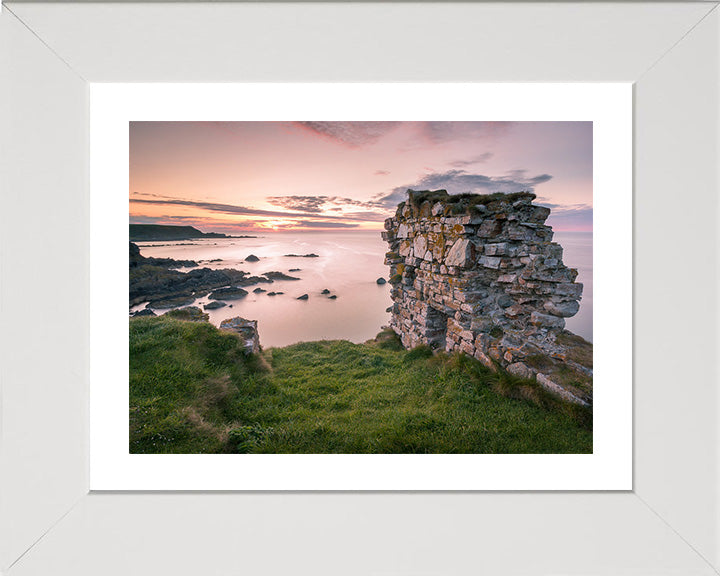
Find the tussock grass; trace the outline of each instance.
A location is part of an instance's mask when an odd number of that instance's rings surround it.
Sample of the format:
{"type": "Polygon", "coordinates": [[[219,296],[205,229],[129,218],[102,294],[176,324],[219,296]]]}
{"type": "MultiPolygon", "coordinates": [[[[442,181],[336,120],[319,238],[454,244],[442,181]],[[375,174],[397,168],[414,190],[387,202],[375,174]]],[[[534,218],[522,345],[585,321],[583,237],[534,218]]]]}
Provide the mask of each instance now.
{"type": "Polygon", "coordinates": [[[568,357],[579,364],[592,368],[593,366],[593,348],[592,344],[588,342],[581,337],[564,329],[557,337],[557,342],[569,347],[570,353],[568,357]]]}
{"type": "Polygon", "coordinates": [[[362,345],[343,341],[316,341],[268,350],[252,358],[243,355],[233,334],[220,332],[209,324],[143,316],[130,320],[130,443],[132,452],[339,453],[584,453],[592,452],[591,412],[558,401],[533,381],[523,380],[503,372],[492,372],[473,359],[462,355],[433,354],[427,346],[405,351],[391,330],[362,345]]]}
{"type": "Polygon", "coordinates": [[[442,201],[451,207],[457,207],[459,211],[481,204],[487,204],[500,201],[511,203],[521,199],[528,199],[532,200],[536,198],[535,194],[529,191],[525,191],[510,193],[502,193],[498,192],[489,194],[480,194],[466,193],[450,195],[446,190],[424,190],[420,191],[408,190],[408,201],[411,206],[418,209],[422,203],[427,201],[432,202],[442,201]]]}

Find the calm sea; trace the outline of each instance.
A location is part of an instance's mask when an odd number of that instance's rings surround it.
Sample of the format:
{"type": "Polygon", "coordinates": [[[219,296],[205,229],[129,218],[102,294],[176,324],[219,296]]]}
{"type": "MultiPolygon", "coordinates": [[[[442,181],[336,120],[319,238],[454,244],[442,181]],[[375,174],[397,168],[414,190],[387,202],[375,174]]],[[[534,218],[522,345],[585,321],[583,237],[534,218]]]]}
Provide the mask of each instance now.
{"type": "MultiPolygon", "coordinates": [[[[302,341],[325,339],[344,339],[359,343],[374,337],[389,321],[389,314],[385,311],[391,304],[389,284],[379,285],[375,281],[380,277],[387,278],[389,268],[382,263],[388,247],[377,231],[344,231],[333,233],[274,233],[255,238],[215,239],[175,242],[138,242],[143,256],[205,261],[221,259],[215,262],[200,262],[201,266],[212,268],[237,268],[256,276],[271,271],[279,271],[302,279],[298,281],[281,281],[258,285],[268,291],[285,292],[277,296],[253,293],[254,286],[246,288],[250,293],[244,299],[227,302],[233,306],[207,311],[212,323],[218,326],[223,319],[239,316],[259,321],[260,344],[265,347],[282,346],[302,341]],[[284,255],[317,253],[319,258],[292,258],[284,255]],[[251,253],[261,259],[257,262],[244,262],[251,253]],[[321,292],[327,289],[338,298],[330,299],[321,292]],[[302,294],[308,294],[308,300],[296,300],[302,294]]],[[[592,341],[592,233],[556,233],[555,238],[564,248],[564,261],[567,266],[579,268],[579,281],[586,285],[579,313],[566,321],[568,329],[592,341]]],[[[195,301],[198,307],[210,301],[206,296],[195,301]]],[[[132,309],[141,309],[145,304],[132,309]]]]}

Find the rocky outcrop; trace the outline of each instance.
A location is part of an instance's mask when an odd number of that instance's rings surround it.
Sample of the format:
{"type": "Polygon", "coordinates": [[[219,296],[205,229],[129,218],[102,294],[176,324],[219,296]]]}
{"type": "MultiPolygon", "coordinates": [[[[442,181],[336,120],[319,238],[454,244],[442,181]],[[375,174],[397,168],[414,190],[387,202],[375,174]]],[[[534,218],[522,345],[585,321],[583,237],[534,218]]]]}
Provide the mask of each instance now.
{"type": "Polygon", "coordinates": [[[248,292],[242,288],[238,287],[230,287],[226,288],[222,288],[214,291],[209,294],[209,298],[215,300],[235,300],[243,298],[247,296],[248,292]]]}
{"type": "Polygon", "coordinates": [[[130,316],[132,317],[139,317],[148,316],[155,317],[156,315],[151,309],[147,307],[143,309],[135,312],[130,316]]]}
{"type": "Polygon", "coordinates": [[[160,310],[163,309],[171,309],[190,305],[195,301],[196,297],[191,294],[183,294],[175,296],[170,296],[152,300],[147,304],[147,308],[160,310]]]}
{"type": "Polygon", "coordinates": [[[207,322],[209,319],[209,315],[205,313],[199,308],[195,306],[191,306],[173,310],[166,313],[166,317],[174,318],[179,320],[201,322],[207,322]]]}
{"type": "Polygon", "coordinates": [[[223,320],[220,325],[220,329],[230,331],[239,335],[244,347],[244,351],[248,354],[255,354],[260,351],[259,338],[257,327],[258,324],[256,320],[248,320],[241,317],[235,317],[229,319],[223,320]]]}
{"type": "Polygon", "coordinates": [[[169,241],[204,238],[244,238],[253,236],[230,236],[220,233],[204,233],[197,229],[191,226],[158,225],[156,224],[129,224],[129,231],[130,239],[137,241],[169,241]]]}
{"type": "Polygon", "coordinates": [[[167,268],[196,267],[198,263],[192,260],[177,260],[169,258],[163,258],[145,257],[141,255],[139,247],[130,241],[129,260],[129,264],[130,268],[134,268],[143,265],[161,266],[167,268]]]}
{"type": "Polygon", "coordinates": [[[130,243],[129,262],[129,301],[130,307],[148,300],[155,309],[172,308],[189,304],[212,291],[224,288],[235,290],[237,295],[243,292],[240,288],[265,283],[273,283],[274,279],[282,279],[283,274],[279,272],[272,272],[259,276],[250,276],[246,271],[230,269],[195,268],[185,272],[174,269],[197,264],[193,261],[186,261],[143,257],[137,245],[130,243]]]}
{"type": "MultiPolygon", "coordinates": [[[[557,338],[564,331],[565,319],[578,312],[583,286],[576,282],[577,270],[565,266],[562,261],[563,248],[553,241],[552,229],[544,223],[551,209],[533,204],[535,194],[449,195],[442,191],[409,192],[409,200],[399,205],[395,216],[386,220],[383,237],[390,245],[385,259],[389,267],[393,302],[390,325],[407,348],[423,344],[450,352],[459,351],[473,356],[492,369],[499,366],[518,376],[536,379],[541,385],[556,392],[546,381],[561,386],[534,366],[541,365],[545,371],[561,372],[557,363],[567,363],[574,344],[565,344],[557,338]]],[[[589,368],[589,385],[568,392],[581,404],[591,398],[591,368],[589,368]]]]}
{"type": "Polygon", "coordinates": [[[269,282],[276,281],[297,281],[301,278],[290,276],[278,271],[272,271],[263,273],[269,282]]]}

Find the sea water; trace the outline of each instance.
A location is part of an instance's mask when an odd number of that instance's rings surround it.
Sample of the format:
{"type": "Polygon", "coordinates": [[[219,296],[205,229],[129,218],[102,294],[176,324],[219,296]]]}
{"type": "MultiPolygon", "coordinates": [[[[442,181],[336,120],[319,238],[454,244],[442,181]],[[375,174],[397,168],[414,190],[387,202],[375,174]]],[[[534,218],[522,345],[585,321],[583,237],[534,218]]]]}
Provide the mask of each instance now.
{"type": "MultiPolygon", "coordinates": [[[[265,272],[278,271],[301,279],[296,281],[284,280],[244,287],[250,293],[242,299],[227,301],[228,306],[207,312],[212,323],[218,326],[222,320],[236,316],[257,320],[261,346],[266,348],[322,339],[344,339],[359,343],[372,338],[389,323],[390,315],[386,310],[391,304],[389,284],[377,284],[377,278],[388,278],[388,267],[383,264],[387,245],[378,231],[342,231],[338,232],[278,232],[252,238],[207,239],[171,242],[137,242],[143,256],[197,261],[200,266],[211,268],[235,268],[257,276],[265,272]],[[290,254],[304,255],[310,253],[318,254],[317,258],[286,256],[290,254]],[[251,253],[260,259],[256,262],[244,261],[251,253]],[[265,289],[264,293],[253,293],[256,286],[265,289]],[[276,296],[268,296],[268,292],[284,292],[276,296]],[[308,294],[308,300],[297,300],[303,294],[308,294]]],[[[564,247],[564,264],[579,270],[578,282],[585,283],[579,314],[567,320],[567,328],[592,342],[592,233],[558,233],[554,239],[564,247]]],[[[207,296],[195,300],[193,305],[201,307],[211,301],[207,296]]],[[[143,309],[144,304],[131,309],[143,309]]],[[[158,315],[166,311],[155,310],[158,315]]]]}

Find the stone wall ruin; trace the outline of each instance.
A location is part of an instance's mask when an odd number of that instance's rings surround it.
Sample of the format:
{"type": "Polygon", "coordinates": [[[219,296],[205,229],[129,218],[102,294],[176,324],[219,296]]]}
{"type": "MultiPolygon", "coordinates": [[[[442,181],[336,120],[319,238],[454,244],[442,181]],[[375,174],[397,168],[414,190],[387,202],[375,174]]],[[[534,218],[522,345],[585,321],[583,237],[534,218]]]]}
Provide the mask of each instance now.
{"type": "Polygon", "coordinates": [[[390,324],[407,349],[421,344],[449,352],[460,351],[476,358],[491,369],[501,366],[515,375],[533,379],[569,400],[585,404],[592,400],[592,350],[590,344],[564,330],[565,320],[578,312],[583,286],[576,282],[577,270],[564,266],[562,246],[552,241],[554,231],[544,223],[551,209],[533,204],[536,195],[528,192],[486,195],[451,195],[441,191],[408,191],[409,199],[398,206],[395,216],[386,220],[383,238],[390,244],[385,263],[389,265],[393,304],[390,324]],[[562,365],[576,373],[584,383],[566,386],[551,374],[563,372],[562,365]],[[590,361],[575,352],[578,341],[590,347],[590,361]]]}

